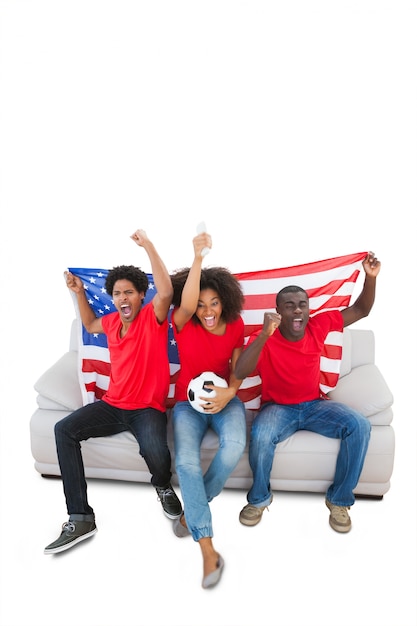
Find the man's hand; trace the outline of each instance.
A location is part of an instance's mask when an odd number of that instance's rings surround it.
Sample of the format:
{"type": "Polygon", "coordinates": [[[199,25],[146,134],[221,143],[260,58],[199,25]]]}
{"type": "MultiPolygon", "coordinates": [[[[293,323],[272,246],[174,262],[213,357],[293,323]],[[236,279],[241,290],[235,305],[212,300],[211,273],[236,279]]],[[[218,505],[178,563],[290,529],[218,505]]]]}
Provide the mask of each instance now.
{"type": "Polygon", "coordinates": [[[373,252],[369,252],[367,256],[364,260],[362,265],[366,274],[372,277],[376,277],[379,273],[381,265],[380,261],[377,258],[373,252]]]}
{"type": "Polygon", "coordinates": [[[272,335],[279,326],[281,322],[281,315],[277,313],[271,312],[264,312],[264,321],[262,330],[262,334],[266,335],[268,338],[272,335]]]}
{"type": "Polygon", "coordinates": [[[83,292],[84,288],[83,283],[80,278],[74,275],[71,272],[68,271],[64,272],[65,277],[67,286],[70,290],[77,294],[83,292]]]}
{"type": "Polygon", "coordinates": [[[149,241],[148,237],[146,233],[143,229],[137,229],[131,236],[131,238],[137,245],[142,247],[145,243],[149,241]]]}

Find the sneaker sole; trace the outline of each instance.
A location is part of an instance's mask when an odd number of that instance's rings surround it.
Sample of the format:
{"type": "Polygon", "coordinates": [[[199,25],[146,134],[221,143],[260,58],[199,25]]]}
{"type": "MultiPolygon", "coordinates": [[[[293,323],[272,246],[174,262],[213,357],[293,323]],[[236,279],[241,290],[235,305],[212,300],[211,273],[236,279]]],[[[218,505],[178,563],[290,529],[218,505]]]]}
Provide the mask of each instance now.
{"type": "Polygon", "coordinates": [[[261,515],[258,519],[254,520],[248,520],[244,518],[240,517],[239,518],[240,523],[246,526],[250,526],[251,527],[256,525],[261,521],[262,517],[261,515]]]}
{"type": "Polygon", "coordinates": [[[329,524],[334,531],[341,533],[346,533],[350,531],[351,529],[351,524],[347,526],[341,526],[336,523],[333,522],[330,516],[329,518],[329,524]]]}
{"type": "Polygon", "coordinates": [[[91,531],[64,545],[56,547],[57,548],[47,549],[44,550],[44,554],[53,554],[68,550],[75,545],[86,539],[87,539],[97,533],[97,527],[91,531]]]}

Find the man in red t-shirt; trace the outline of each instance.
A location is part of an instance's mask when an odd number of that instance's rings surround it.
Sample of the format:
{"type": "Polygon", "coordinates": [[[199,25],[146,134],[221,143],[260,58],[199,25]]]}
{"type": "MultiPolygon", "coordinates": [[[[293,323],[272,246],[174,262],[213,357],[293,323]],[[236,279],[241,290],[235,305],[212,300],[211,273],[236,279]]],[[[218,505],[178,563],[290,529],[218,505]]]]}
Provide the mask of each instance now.
{"type": "Polygon", "coordinates": [[[276,445],[289,437],[298,430],[308,430],[328,437],[341,439],[333,483],[329,487],[326,494],[326,505],[330,511],[329,522],[332,528],[339,532],[347,532],[352,528],[348,510],[355,502],[353,491],[359,480],[368,446],[371,429],[370,422],[355,410],[343,404],[322,397],[320,390],[320,358],[325,340],[329,331],[339,331],[369,314],[375,300],[376,278],[380,270],[379,261],[371,251],[363,261],[365,279],[362,291],[352,306],[340,311],[326,311],[309,318],[309,299],[305,290],[298,286],[293,285],[283,288],[276,296],[276,313],[265,313],[263,328],[251,336],[247,346],[236,363],[235,376],[241,380],[257,369],[262,381],[261,408],[252,425],[249,449],[249,461],[253,474],[253,484],[247,495],[248,504],[241,510],[239,518],[241,523],[248,526],[253,526],[260,522],[264,509],[271,504],[270,477],[276,445]]]}
{"type": "Polygon", "coordinates": [[[143,306],[143,302],[148,286],[147,274],[133,266],[118,266],[109,271],[105,285],[107,293],[112,296],[117,312],[97,318],[88,302],[82,281],[70,272],[66,273],[67,285],[76,295],[82,323],[88,333],[106,333],[111,365],[109,388],[101,400],[85,405],[57,423],[55,427],[55,438],[69,520],[63,524],[61,535],[43,551],[47,554],[54,554],[68,549],[97,532],[94,512],[87,500],[87,488],[81,451],[80,442],[92,437],[103,437],[126,431],[132,432],[138,442],[140,454],[145,460],[151,474],[151,482],[156,490],[166,516],[173,520],[182,515],[182,506],[171,485],[171,457],[167,442],[167,419],[165,404],[169,389],[168,324],[167,318],[172,299],[173,289],[169,274],[154,246],[143,230],[138,230],[130,237],[147,252],[151,264],[156,293],[151,302],[143,306]]]}

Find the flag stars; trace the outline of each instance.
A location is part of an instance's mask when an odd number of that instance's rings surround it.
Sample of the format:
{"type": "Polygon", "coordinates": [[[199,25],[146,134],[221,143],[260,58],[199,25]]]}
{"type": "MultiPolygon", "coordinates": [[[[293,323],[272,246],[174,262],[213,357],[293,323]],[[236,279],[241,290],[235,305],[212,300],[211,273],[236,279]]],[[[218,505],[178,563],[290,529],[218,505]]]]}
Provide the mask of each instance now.
{"type": "Polygon", "coordinates": [[[90,283],[95,284],[96,282],[96,278],[92,277],[90,277],[90,283]]]}

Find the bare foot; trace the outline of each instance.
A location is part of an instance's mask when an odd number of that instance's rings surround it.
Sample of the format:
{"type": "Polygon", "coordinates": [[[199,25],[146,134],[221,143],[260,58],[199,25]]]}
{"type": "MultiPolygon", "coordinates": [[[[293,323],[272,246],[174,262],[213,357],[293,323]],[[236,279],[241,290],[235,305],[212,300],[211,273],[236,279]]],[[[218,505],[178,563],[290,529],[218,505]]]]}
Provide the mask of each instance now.
{"type": "Polygon", "coordinates": [[[199,542],[202,553],[203,561],[203,568],[204,578],[206,577],[218,568],[219,557],[219,553],[215,550],[213,546],[211,537],[205,537],[201,539],[200,538],[199,542]]]}
{"type": "Polygon", "coordinates": [[[220,556],[217,552],[213,552],[213,554],[204,558],[203,563],[203,574],[204,578],[205,578],[214,571],[218,568],[219,558],[220,556]]]}

